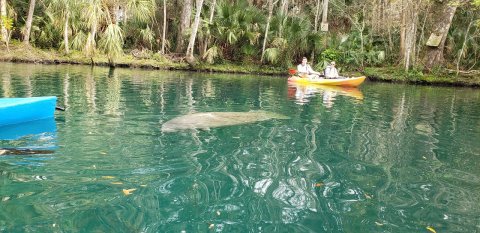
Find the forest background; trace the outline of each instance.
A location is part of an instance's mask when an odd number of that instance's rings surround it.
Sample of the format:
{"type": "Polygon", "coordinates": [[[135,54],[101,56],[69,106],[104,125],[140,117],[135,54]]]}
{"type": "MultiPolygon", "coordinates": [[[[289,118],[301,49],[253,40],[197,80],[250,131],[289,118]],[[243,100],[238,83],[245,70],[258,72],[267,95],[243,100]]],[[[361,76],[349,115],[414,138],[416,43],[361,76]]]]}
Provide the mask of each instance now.
{"type": "Polygon", "coordinates": [[[441,80],[446,83],[461,82],[480,83],[480,0],[242,0],[32,0],[28,1],[12,0],[0,0],[0,60],[57,63],[75,63],[157,68],[209,70],[232,72],[286,74],[287,69],[296,65],[303,56],[308,57],[315,69],[322,70],[329,61],[336,60],[344,72],[361,72],[378,78],[387,76],[405,80],[441,80]]]}

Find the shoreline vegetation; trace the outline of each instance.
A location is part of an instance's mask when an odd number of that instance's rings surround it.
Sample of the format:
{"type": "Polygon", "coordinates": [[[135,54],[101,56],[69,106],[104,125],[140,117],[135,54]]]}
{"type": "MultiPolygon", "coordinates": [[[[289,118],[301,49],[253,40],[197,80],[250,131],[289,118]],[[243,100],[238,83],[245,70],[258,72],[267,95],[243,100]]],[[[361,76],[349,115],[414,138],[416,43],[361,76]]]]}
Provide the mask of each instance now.
{"type": "MultiPolygon", "coordinates": [[[[222,64],[216,64],[198,63],[191,65],[182,59],[170,58],[153,53],[140,55],[143,57],[137,57],[131,54],[125,54],[120,56],[115,60],[114,67],[160,70],[179,70],[184,71],[207,72],[229,73],[282,76],[288,77],[288,68],[270,67],[267,65],[226,63],[222,64]]],[[[393,67],[366,67],[363,72],[354,72],[344,71],[349,75],[354,76],[365,75],[371,81],[442,86],[459,86],[480,88],[480,73],[458,74],[453,70],[451,71],[445,70],[436,74],[424,74],[420,72],[414,73],[415,72],[405,73],[401,68],[393,67]]],[[[104,66],[112,66],[106,55],[99,54],[93,57],[86,57],[82,52],[76,52],[65,55],[54,50],[44,50],[33,47],[29,45],[24,45],[19,43],[11,45],[8,53],[5,47],[0,46],[0,62],[26,63],[45,64],[62,64],[104,66]]]]}

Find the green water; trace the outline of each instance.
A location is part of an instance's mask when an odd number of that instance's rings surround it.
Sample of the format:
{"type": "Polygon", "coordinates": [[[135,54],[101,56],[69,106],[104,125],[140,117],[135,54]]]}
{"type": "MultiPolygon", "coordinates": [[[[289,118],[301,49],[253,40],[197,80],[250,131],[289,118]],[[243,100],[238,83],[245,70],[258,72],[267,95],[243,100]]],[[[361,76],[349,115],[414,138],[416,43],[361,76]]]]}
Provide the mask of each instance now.
{"type": "Polygon", "coordinates": [[[0,232],[429,232],[427,226],[439,232],[480,232],[480,90],[370,83],[366,82],[358,89],[337,89],[288,86],[284,78],[241,75],[110,69],[79,66],[52,66],[0,63],[0,97],[58,96],[58,105],[66,107],[66,111],[55,113],[55,131],[30,134],[11,140],[0,140],[0,148],[25,148],[45,150],[42,154],[0,156],[0,232]],[[197,112],[247,112],[251,110],[261,110],[285,115],[290,119],[273,119],[223,127],[173,132],[161,132],[162,124],[176,117],[197,112]]]}

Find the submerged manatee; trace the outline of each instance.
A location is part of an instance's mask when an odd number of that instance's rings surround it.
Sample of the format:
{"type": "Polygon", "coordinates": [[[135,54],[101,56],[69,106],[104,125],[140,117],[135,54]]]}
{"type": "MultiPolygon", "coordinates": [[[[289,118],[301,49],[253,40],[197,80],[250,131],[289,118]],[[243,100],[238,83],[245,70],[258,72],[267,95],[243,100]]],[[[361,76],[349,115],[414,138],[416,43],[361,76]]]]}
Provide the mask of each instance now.
{"type": "Polygon", "coordinates": [[[290,119],[283,115],[271,112],[263,111],[251,111],[249,112],[210,112],[196,113],[180,116],[173,119],[163,124],[161,128],[162,132],[174,132],[182,130],[195,129],[206,129],[225,126],[230,126],[235,125],[244,124],[272,119],[290,119]]]}

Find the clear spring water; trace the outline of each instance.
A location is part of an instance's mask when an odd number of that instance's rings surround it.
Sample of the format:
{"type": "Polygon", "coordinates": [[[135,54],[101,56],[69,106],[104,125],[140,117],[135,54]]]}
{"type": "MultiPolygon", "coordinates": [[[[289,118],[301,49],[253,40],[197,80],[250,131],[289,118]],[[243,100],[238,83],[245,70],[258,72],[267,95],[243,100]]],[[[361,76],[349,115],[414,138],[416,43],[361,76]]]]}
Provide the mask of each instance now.
{"type": "MultiPolygon", "coordinates": [[[[66,112],[56,112],[55,121],[44,122],[45,130],[30,132],[15,139],[0,139],[0,148],[19,149],[20,153],[0,156],[0,232],[430,232],[480,232],[480,90],[371,83],[367,82],[355,89],[287,85],[285,77],[268,77],[248,75],[216,74],[96,68],[80,66],[53,66],[0,63],[0,97],[58,96],[58,105],[66,107],[66,112]],[[162,124],[176,117],[197,112],[246,112],[260,110],[282,114],[290,119],[273,119],[229,126],[167,133],[161,131],[162,124]],[[21,149],[37,150],[37,154],[22,154],[21,149]]],[[[0,137],[8,130],[0,128],[0,137]]]]}

